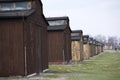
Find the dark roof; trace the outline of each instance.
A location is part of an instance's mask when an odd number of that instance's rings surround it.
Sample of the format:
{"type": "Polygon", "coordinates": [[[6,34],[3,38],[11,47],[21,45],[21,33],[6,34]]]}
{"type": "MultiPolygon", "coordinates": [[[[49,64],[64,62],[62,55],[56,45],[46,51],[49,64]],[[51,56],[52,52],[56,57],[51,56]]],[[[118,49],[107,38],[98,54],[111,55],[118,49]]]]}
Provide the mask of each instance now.
{"type": "Polygon", "coordinates": [[[95,40],[91,37],[90,36],[89,41],[93,41],[92,42],[95,40]]]}
{"type": "Polygon", "coordinates": [[[71,36],[71,39],[74,41],[79,41],[80,40],[80,36],[71,36]]]}
{"type": "Polygon", "coordinates": [[[94,41],[94,40],[91,36],[89,39],[89,44],[92,45],[94,41]]]}
{"type": "Polygon", "coordinates": [[[72,41],[73,40],[77,40],[77,41],[81,39],[81,33],[80,32],[72,31],[71,36],[72,41]]]}
{"type": "Polygon", "coordinates": [[[81,33],[82,35],[83,31],[81,30],[72,30],[72,33],[81,33]]]}
{"type": "Polygon", "coordinates": [[[83,35],[83,37],[89,38],[89,35],[83,35]]]}
{"type": "Polygon", "coordinates": [[[96,39],[93,39],[93,44],[96,45],[96,39]]]}
{"type": "Polygon", "coordinates": [[[87,44],[89,41],[89,35],[83,35],[83,44],[87,44]]]}
{"type": "Polygon", "coordinates": [[[62,25],[64,26],[61,25],[59,26],[48,26],[47,30],[50,31],[61,31],[67,28],[67,26],[62,25]]]}
{"type": "Polygon", "coordinates": [[[99,46],[98,45],[99,41],[96,40],[95,43],[95,45],[99,46]]]}
{"type": "Polygon", "coordinates": [[[13,2],[24,1],[32,1],[30,0],[0,0],[0,2],[13,2]]]}
{"type": "Polygon", "coordinates": [[[99,46],[99,41],[96,41],[96,45],[99,46]]]}
{"type": "Polygon", "coordinates": [[[31,10],[26,10],[22,11],[24,10],[14,11],[1,11],[0,14],[0,18],[10,18],[23,17],[27,17],[33,13],[34,12],[36,11],[33,9],[31,10]]]}
{"type": "Polygon", "coordinates": [[[47,20],[47,21],[60,20],[68,20],[70,19],[66,16],[62,17],[50,17],[46,18],[47,20]]]}
{"type": "Polygon", "coordinates": [[[96,44],[98,46],[103,46],[105,45],[101,42],[97,41],[96,44]]]}
{"type": "Polygon", "coordinates": [[[93,39],[94,38],[90,37],[89,40],[93,41],[93,39]]]}
{"type": "Polygon", "coordinates": [[[58,25],[48,26],[48,31],[57,31],[55,30],[59,31],[66,30],[64,29],[69,28],[70,32],[71,30],[69,24],[69,18],[66,16],[62,17],[50,17],[45,19],[48,21],[61,20],[67,20],[68,22],[67,26],[66,24],[64,25],[65,24],[61,25],[58,25]]]}

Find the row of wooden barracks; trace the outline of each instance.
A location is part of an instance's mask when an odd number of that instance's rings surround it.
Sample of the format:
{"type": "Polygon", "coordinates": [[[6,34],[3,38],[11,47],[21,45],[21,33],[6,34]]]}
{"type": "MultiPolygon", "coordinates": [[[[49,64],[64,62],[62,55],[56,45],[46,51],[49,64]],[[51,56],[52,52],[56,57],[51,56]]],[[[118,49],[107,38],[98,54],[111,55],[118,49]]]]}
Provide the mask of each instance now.
{"type": "Polygon", "coordinates": [[[43,6],[41,0],[0,0],[0,76],[19,76],[17,75],[23,76],[27,76],[31,74],[38,74],[44,70],[48,69],[48,65],[51,64],[67,64],[71,62],[72,61],[82,61],[91,57],[103,51],[103,44],[90,37],[87,35],[83,35],[83,31],[79,30],[71,31],[69,24],[69,18],[67,17],[57,17],[45,18],[44,14],[43,13],[43,6]]]}

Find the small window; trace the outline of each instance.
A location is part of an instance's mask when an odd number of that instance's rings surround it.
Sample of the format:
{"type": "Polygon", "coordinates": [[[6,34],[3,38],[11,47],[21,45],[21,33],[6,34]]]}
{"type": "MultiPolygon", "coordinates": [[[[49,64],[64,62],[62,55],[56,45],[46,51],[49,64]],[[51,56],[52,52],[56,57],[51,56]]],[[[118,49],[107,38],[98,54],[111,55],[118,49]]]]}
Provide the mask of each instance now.
{"type": "Polygon", "coordinates": [[[87,38],[84,37],[84,39],[83,37],[84,41],[87,41],[87,38]]]}
{"type": "Polygon", "coordinates": [[[53,21],[48,21],[48,22],[50,26],[61,25],[66,25],[68,23],[64,20],[57,20],[53,21]]]}
{"type": "Polygon", "coordinates": [[[5,4],[7,3],[2,3],[1,6],[1,10],[13,10],[14,6],[13,7],[13,3],[9,3],[5,4]]]}
{"type": "Polygon", "coordinates": [[[79,33],[71,33],[71,36],[80,36],[79,33]]]}
{"type": "Polygon", "coordinates": [[[0,3],[0,10],[3,11],[17,10],[26,10],[31,9],[31,2],[16,2],[12,3],[0,3]]]}
{"type": "Polygon", "coordinates": [[[29,2],[18,2],[14,5],[16,5],[15,8],[15,10],[19,10],[30,9],[29,2]]]}

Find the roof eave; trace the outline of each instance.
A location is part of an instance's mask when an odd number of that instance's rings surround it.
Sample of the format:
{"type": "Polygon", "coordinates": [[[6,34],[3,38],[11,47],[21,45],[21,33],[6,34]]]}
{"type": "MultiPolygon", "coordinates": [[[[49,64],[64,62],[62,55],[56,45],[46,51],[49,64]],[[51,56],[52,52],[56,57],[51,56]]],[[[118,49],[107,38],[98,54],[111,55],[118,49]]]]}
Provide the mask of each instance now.
{"type": "Polygon", "coordinates": [[[10,11],[0,12],[0,18],[14,18],[27,17],[33,14],[35,11],[33,8],[32,10],[28,10],[20,11],[10,11]]]}

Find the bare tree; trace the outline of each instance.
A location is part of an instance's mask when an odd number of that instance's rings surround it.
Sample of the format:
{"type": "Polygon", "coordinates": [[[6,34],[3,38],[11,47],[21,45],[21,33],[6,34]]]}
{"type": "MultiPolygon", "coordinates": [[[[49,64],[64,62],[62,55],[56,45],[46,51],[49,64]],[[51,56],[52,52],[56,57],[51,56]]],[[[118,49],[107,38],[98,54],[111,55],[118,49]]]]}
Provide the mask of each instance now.
{"type": "Polygon", "coordinates": [[[96,35],[94,38],[98,41],[104,43],[107,41],[106,38],[106,36],[100,35],[96,35]]]}
{"type": "Polygon", "coordinates": [[[111,36],[107,37],[103,35],[96,35],[94,38],[98,41],[102,42],[103,44],[104,42],[104,46],[105,45],[107,49],[118,49],[119,48],[120,50],[120,38],[114,37],[116,36],[111,36]]]}

